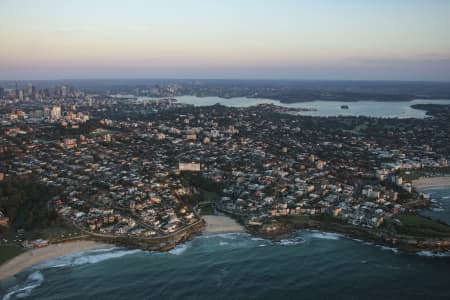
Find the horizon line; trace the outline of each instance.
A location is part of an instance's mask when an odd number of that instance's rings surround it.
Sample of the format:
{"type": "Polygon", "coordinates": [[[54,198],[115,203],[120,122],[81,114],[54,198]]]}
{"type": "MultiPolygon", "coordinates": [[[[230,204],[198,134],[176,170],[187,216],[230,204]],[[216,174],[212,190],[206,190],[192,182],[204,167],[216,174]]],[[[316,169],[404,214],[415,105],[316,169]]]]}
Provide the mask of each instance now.
{"type": "Polygon", "coordinates": [[[89,77],[85,78],[70,78],[24,79],[0,79],[0,82],[29,81],[71,81],[94,80],[204,80],[245,81],[293,81],[318,82],[322,81],[327,82],[386,82],[409,83],[450,83],[450,80],[406,79],[344,79],[322,78],[250,78],[252,77],[244,78],[222,77],[207,77],[209,78],[201,77],[89,77]]]}

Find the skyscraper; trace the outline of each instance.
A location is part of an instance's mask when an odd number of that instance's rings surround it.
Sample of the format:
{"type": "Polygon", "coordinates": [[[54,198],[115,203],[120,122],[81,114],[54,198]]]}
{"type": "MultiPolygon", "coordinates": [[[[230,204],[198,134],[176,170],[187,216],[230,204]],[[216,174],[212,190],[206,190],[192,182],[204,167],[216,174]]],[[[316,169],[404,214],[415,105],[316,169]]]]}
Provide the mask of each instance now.
{"type": "Polygon", "coordinates": [[[61,95],[62,97],[66,97],[67,95],[67,86],[65,85],[64,84],[61,88],[61,95]]]}
{"type": "Polygon", "coordinates": [[[29,82],[27,89],[27,95],[30,96],[32,95],[33,89],[33,85],[30,83],[29,82]]]}
{"type": "Polygon", "coordinates": [[[51,115],[51,119],[53,120],[57,120],[61,118],[61,106],[55,106],[52,108],[51,115]]]}
{"type": "Polygon", "coordinates": [[[39,93],[36,87],[34,86],[32,86],[32,93],[31,95],[33,100],[37,100],[39,95],[39,93]]]}
{"type": "Polygon", "coordinates": [[[17,80],[15,83],[15,96],[18,97],[19,97],[19,88],[17,80]]]}
{"type": "Polygon", "coordinates": [[[48,107],[44,107],[43,112],[43,117],[46,118],[51,118],[51,114],[52,110],[48,107]]]}

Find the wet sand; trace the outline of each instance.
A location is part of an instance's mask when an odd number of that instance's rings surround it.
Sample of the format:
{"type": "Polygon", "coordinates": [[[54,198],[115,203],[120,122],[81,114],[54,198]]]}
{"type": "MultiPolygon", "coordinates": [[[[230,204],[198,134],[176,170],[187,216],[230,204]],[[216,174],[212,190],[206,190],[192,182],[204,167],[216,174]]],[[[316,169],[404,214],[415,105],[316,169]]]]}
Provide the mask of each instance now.
{"type": "Polygon", "coordinates": [[[13,276],[23,270],[27,268],[48,260],[67,255],[95,249],[104,249],[113,247],[113,245],[109,244],[100,243],[92,241],[75,241],[58,244],[53,244],[43,248],[31,249],[15,257],[1,265],[0,266],[0,280],[13,276]]]}
{"type": "Polygon", "coordinates": [[[450,187],[450,176],[444,176],[440,177],[424,177],[419,179],[412,182],[413,186],[417,189],[421,189],[437,187],[450,187]]]}
{"type": "Polygon", "coordinates": [[[203,218],[206,222],[206,227],[203,233],[208,235],[209,234],[228,233],[232,233],[245,232],[245,228],[241,225],[231,218],[226,216],[219,216],[212,215],[208,216],[204,216],[203,218]]]}

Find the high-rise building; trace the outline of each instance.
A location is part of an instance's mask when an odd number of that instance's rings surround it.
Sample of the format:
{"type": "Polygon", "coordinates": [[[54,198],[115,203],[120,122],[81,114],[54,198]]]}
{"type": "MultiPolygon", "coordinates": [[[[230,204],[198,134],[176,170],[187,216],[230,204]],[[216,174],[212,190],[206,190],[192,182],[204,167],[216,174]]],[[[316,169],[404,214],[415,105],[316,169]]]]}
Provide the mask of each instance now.
{"type": "Polygon", "coordinates": [[[66,97],[67,95],[67,86],[65,85],[64,84],[61,88],[61,95],[62,97],[66,97]]]}
{"type": "Polygon", "coordinates": [[[36,87],[34,86],[32,86],[32,98],[33,100],[37,100],[39,97],[39,93],[36,87]]]}
{"type": "Polygon", "coordinates": [[[29,82],[27,89],[27,95],[30,96],[32,95],[33,91],[33,85],[30,83],[29,82]]]}
{"type": "Polygon", "coordinates": [[[51,115],[51,119],[53,120],[57,120],[61,118],[61,106],[55,106],[52,108],[51,115]]]}
{"type": "Polygon", "coordinates": [[[51,114],[52,110],[48,107],[44,107],[43,112],[43,117],[46,118],[51,118],[51,114]]]}
{"type": "Polygon", "coordinates": [[[0,98],[3,98],[4,96],[4,88],[2,87],[0,87],[0,98]]]}
{"type": "Polygon", "coordinates": [[[15,83],[15,96],[18,97],[19,97],[19,88],[17,80],[15,83]]]}

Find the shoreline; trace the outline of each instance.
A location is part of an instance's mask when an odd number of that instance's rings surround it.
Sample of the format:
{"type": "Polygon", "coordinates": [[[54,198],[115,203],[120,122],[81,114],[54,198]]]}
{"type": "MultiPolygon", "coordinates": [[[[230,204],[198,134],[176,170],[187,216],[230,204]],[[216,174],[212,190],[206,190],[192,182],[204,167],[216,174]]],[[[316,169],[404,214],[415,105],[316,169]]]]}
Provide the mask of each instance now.
{"type": "Polygon", "coordinates": [[[11,277],[30,267],[51,259],[91,250],[113,248],[112,244],[101,243],[89,240],[82,240],[78,241],[74,241],[49,245],[45,247],[32,249],[26,251],[0,265],[0,281],[11,277]]]}
{"type": "Polygon", "coordinates": [[[439,176],[435,177],[423,177],[419,179],[415,180],[412,181],[412,184],[415,189],[420,190],[426,189],[429,188],[442,188],[449,187],[450,189],[450,176],[439,176]]]}
{"type": "MultiPolygon", "coordinates": [[[[30,249],[14,257],[0,265],[0,281],[4,280],[13,276],[28,268],[46,261],[58,258],[64,256],[91,250],[112,248],[122,243],[108,243],[92,240],[79,240],[74,241],[51,244],[45,247],[30,249]]],[[[207,224],[201,234],[210,235],[226,233],[241,233],[246,232],[245,228],[230,217],[224,216],[215,216],[212,215],[203,217],[207,224]]]]}
{"type": "Polygon", "coordinates": [[[249,228],[249,232],[256,236],[272,240],[278,240],[286,238],[299,230],[316,230],[334,234],[338,234],[350,239],[357,239],[377,245],[395,248],[405,254],[414,254],[425,251],[435,253],[442,253],[450,251],[450,235],[439,237],[429,237],[417,235],[405,234],[392,234],[346,224],[342,224],[317,220],[306,220],[298,223],[284,222],[277,221],[269,223],[261,227],[249,228]]]}
{"type": "MultiPolygon", "coordinates": [[[[229,216],[209,215],[203,217],[206,224],[201,234],[206,235],[210,235],[230,233],[249,233],[255,236],[271,240],[279,240],[289,236],[299,230],[316,230],[326,233],[337,234],[349,239],[355,239],[381,246],[392,247],[405,253],[409,254],[422,252],[439,253],[450,251],[450,238],[434,239],[421,238],[413,236],[400,236],[391,237],[374,235],[366,230],[334,223],[329,224],[318,221],[309,221],[299,224],[281,225],[276,230],[270,231],[262,231],[251,228],[244,227],[229,216]]],[[[53,244],[45,247],[30,249],[7,261],[0,266],[0,281],[10,278],[28,268],[46,261],[73,254],[98,249],[107,249],[114,248],[117,244],[106,243],[93,240],[80,240],[53,244]]],[[[450,182],[450,176],[444,178],[450,182]]],[[[428,183],[427,187],[431,187],[428,183]]]]}

